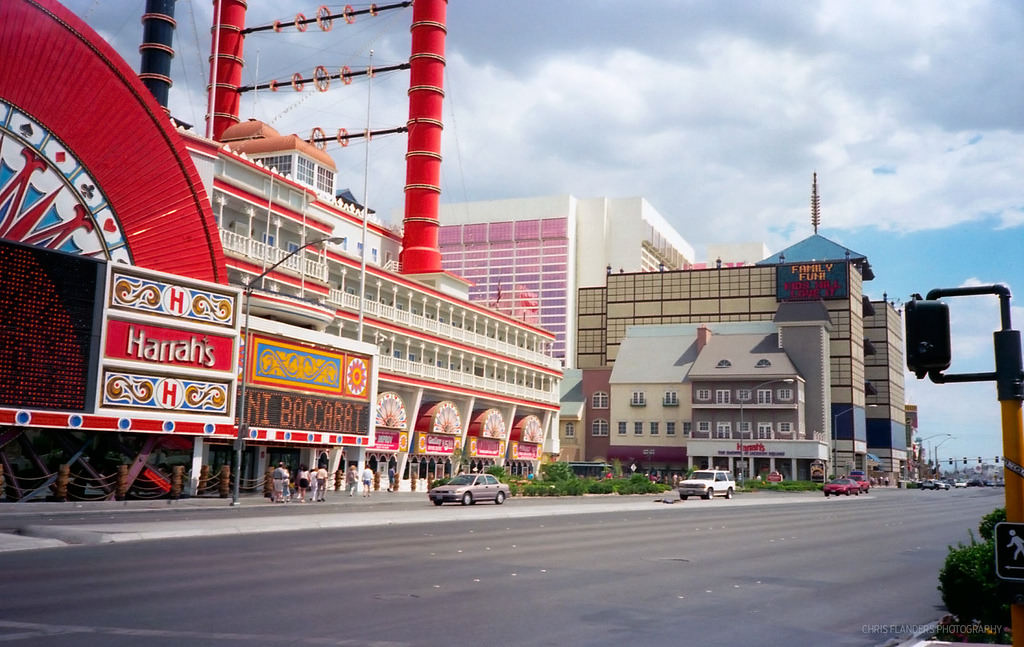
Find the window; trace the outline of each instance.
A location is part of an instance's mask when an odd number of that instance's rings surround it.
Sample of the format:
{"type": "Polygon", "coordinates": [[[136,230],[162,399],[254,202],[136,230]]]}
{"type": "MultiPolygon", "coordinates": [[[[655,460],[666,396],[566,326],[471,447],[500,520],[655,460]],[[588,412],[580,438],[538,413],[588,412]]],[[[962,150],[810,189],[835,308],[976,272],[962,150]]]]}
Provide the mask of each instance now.
{"type": "Polygon", "coordinates": [[[749,389],[737,389],[737,400],[740,402],[751,402],[752,391],[749,389]]]}
{"type": "Polygon", "coordinates": [[[311,187],[315,186],[315,171],[316,165],[312,161],[300,156],[297,159],[297,165],[295,177],[297,181],[311,187]]]}
{"type": "Polygon", "coordinates": [[[741,438],[746,438],[750,436],[751,428],[751,422],[747,421],[739,422],[738,428],[741,438]]]}
{"type": "Polygon", "coordinates": [[[757,403],[762,405],[767,404],[772,404],[772,393],[771,389],[759,389],[757,392],[757,403]]]}
{"type": "Polygon", "coordinates": [[[788,422],[779,422],[779,432],[784,434],[788,434],[792,432],[792,423],[788,422]]]}
{"type": "Polygon", "coordinates": [[[631,400],[630,402],[631,406],[646,406],[645,393],[642,391],[634,391],[632,394],[631,400]]]}
{"type": "Polygon", "coordinates": [[[598,419],[593,421],[592,426],[592,436],[608,436],[608,422],[603,419],[598,419]]]}
{"type": "Polygon", "coordinates": [[[592,408],[597,409],[607,409],[609,401],[608,393],[604,392],[595,392],[592,396],[592,408]]]}
{"type": "Polygon", "coordinates": [[[571,422],[567,422],[565,425],[565,432],[564,434],[566,438],[575,438],[575,425],[571,422]]]}
{"type": "Polygon", "coordinates": [[[710,421],[698,421],[698,432],[705,433],[710,432],[710,421]]]}
{"type": "Polygon", "coordinates": [[[768,422],[758,422],[758,439],[770,439],[772,434],[772,423],[768,422]]]}
{"type": "Polygon", "coordinates": [[[777,392],[777,396],[779,400],[784,401],[792,401],[793,397],[793,390],[790,388],[780,388],[777,392]]]}
{"type": "Polygon", "coordinates": [[[642,435],[643,433],[643,423],[641,422],[634,422],[634,435],[642,435]]]}
{"type": "Polygon", "coordinates": [[[719,421],[716,425],[714,438],[729,438],[731,431],[731,423],[726,421],[719,421]]]}
{"type": "Polygon", "coordinates": [[[290,242],[288,243],[287,244],[287,251],[290,253],[294,253],[299,247],[298,243],[290,242]]]}
{"type": "Polygon", "coordinates": [[[676,391],[666,391],[664,395],[663,406],[678,406],[678,395],[676,391]]]}
{"type": "Polygon", "coordinates": [[[729,404],[731,400],[731,391],[726,389],[720,389],[715,391],[715,400],[716,404],[729,404]]]}
{"type": "Polygon", "coordinates": [[[696,389],[696,399],[699,401],[709,401],[711,397],[711,393],[709,389],[696,389]]]}
{"type": "Polygon", "coordinates": [[[655,421],[651,421],[649,424],[649,433],[652,435],[659,435],[659,422],[655,421]]]}
{"type": "Polygon", "coordinates": [[[771,361],[767,359],[763,358],[757,361],[754,368],[764,368],[771,367],[772,365],[771,361]]]}
{"type": "Polygon", "coordinates": [[[717,363],[716,368],[729,368],[732,366],[731,362],[727,359],[722,359],[717,363]]]}
{"type": "Polygon", "coordinates": [[[282,175],[291,173],[291,155],[280,155],[278,156],[271,156],[260,158],[255,158],[254,161],[257,161],[263,164],[267,169],[275,169],[282,175]]]}
{"type": "Polygon", "coordinates": [[[683,421],[683,437],[689,437],[692,433],[692,422],[688,421],[683,421]]]}
{"type": "Polygon", "coordinates": [[[618,434],[621,436],[627,434],[627,423],[624,421],[620,421],[618,424],[618,434]]]}
{"type": "Polygon", "coordinates": [[[319,191],[333,195],[334,193],[334,182],[335,176],[334,172],[327,168],[317,165],[316,170],[316,187],[319,191]]]}
{"type": "Polygon", "coordinates": [[[676,425],[674,421],[666,421],[666,435],[670,436],[674,436],[676,432],[676,425]]]}

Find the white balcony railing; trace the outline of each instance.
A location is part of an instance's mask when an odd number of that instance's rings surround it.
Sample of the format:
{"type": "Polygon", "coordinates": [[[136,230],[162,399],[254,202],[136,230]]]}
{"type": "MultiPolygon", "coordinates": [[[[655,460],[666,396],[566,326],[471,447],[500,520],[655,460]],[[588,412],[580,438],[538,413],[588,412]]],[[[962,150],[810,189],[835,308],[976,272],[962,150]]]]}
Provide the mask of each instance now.
{"type": "MultiPolygon", "coordinates": [[[[223,247],[225,251],[244,256],[255,264],[270,266],[289,255],[290,251],[281,249],[225,229],[220,229],[220,235],[223,247]]],[[[303,252],[290,257],[280,265],[279,269],[288,270],[298,275],[323,282],[328,282],[328,264],[321,258],[310,257],[307,253],[303,252]]]]}

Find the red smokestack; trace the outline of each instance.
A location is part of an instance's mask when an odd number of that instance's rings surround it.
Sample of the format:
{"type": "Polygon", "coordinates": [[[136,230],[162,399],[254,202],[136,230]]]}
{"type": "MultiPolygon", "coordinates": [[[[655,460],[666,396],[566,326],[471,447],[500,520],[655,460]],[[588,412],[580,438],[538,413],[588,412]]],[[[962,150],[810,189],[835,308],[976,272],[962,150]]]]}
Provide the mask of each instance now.
{"type": "Polygon", "coordinates": [[[207,119],[212,119],[212,133],[208,128],[208,134],[218,141],[225,129],[239,122],[239,113],[240,95],[238,91],[242,78],[244,37],[240,31],[244,28],[247,4],[246,0],[214,0],[214,24],[211,63],[211,87],[207,90],[211,93],[212,113],[207,119]]]}
{"type": "Polygon", "coordinates": [[[413,20],[411,30],[411,40],[407,172],[405,196],[403,248],[400,257],[403,274],[441,272],[441,256],[438,243],[442,116],[445,35],[447,0],[416,0],[413,6],[413,20]]]}

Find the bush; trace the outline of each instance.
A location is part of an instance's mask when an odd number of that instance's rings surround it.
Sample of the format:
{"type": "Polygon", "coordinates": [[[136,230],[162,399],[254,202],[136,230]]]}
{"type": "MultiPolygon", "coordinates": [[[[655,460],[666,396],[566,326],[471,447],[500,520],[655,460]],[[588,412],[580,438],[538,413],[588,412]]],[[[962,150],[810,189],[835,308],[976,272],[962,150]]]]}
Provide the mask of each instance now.
{"type": "Polygon", "coordinates": [[[492,465],[485,470],[485,472],[494,476],[501,482],[508,482],[509,476],[504,468],[496,465],[492,465]]]}
{"type": "Polygon", "coordinates": [[[544,480],[557,482],[562,481],[566,481],[577,478],[572,471],[567,462],[555,462],[546,464],[541,466],[541,470],[544,480]]]}
{"type": "Polygon", "coordinates": [[[1009,606],[1000,596],[1000,581],[995,574],[995,542],[975,542],[973,536],[971,545],[960,544],[958,548],[952,547],[939,574],[939,588],[944,603],[948,610],[964,623],[977,622],[983,624],[1006,626],[1010,624],[1009,606]]]}
{"type": "Polygon", "coordinates": [[[998,508],[984,517],[979,525],[979,533],[985,541],[994,541],[995,524],[1006,521],[1006,508],[998,508]]]}
{"type": "Polygon", "coordinates": [[[586,492],[592,494],[610,494],[614,492],[614,481],[610,479],[600,479],[598,480],[588,480],[586,483],[586,492]]]}
{"type": "Polygon", "coordinates": [[[983,517],[978,529],[984,541],[978,542],[971,532],[971,544],[966,546],[961,543],[955,548],[951,546],[944,564],[939,573],[939,590],[945,605],[961,624],[976,623],[986,625],[1005,627],[1011,624],[1008,592],[1000,579],[995,575],[995,558],[994,525],[1006,519],[1005,508],[999,508],[983,517]]]}

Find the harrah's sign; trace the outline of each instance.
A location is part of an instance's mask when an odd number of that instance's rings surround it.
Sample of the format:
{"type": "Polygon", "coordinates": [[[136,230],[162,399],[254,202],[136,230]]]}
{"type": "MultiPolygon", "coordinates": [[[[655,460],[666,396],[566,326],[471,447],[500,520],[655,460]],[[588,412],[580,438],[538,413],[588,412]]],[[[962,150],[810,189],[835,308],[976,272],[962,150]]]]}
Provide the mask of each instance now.
{"type": "Polygon", "coordinates": [[[767,452],[765,445],[763,443],[759,443],[747,444],[737,443],[736,447],[736,451],[749,453],[758,452],[767,452]]]}
{"type": "Polygon", "coordinates": [[[172,366],[179,366],[224,371],[231,370],[234,340],[230,337],[110,319],[108,323],[104,356],[114,359],[125,359],[172,366]]]}

